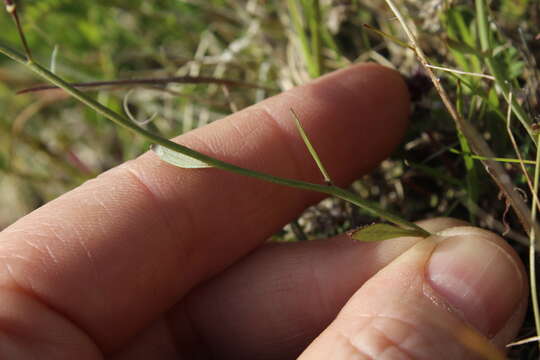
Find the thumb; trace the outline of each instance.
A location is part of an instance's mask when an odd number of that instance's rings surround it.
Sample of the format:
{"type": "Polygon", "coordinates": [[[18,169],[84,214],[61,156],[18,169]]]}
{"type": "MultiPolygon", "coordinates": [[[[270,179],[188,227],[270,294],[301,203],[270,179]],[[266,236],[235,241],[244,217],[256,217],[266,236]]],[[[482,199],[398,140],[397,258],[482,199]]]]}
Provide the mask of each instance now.
{"type": "Polygon", "coordinates": [[[504,359],[501,350],[512,338],[519,328],[526,308],[527,285],[521,263],[509,245],[494,233],[471,227],[455,227],[443,231],[419,242],[380,271],[362,286],[341,311],[334,321],[310,346],[301,356],[301,360],[328,359],[504,359]]]}

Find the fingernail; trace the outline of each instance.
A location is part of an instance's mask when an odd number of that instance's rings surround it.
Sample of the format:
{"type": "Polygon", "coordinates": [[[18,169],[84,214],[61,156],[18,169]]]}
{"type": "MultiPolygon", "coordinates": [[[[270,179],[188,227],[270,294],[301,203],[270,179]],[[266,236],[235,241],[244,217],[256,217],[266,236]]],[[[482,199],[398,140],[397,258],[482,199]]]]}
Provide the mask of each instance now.
{"type": "Polygon", "coordinates": [[[511,255],[498,244],[487,236],[473,233],[461,235],[450,237],[438,244],[429,261],[427,268],[427,278],[432,288],[448,302],[464,320],[488,337],[493,337],[505,324],[516,309],[524,292],[524,280],[518,264],[511,255]]]}

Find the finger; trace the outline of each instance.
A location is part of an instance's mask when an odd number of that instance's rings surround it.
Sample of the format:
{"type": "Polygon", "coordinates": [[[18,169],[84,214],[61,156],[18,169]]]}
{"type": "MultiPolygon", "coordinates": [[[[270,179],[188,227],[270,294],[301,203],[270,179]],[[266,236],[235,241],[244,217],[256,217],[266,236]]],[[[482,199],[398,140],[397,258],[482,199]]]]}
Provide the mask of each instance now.
{"type": "MultiPolygon", "coordinates": [[[[368,279],[398,256],[416,243],[419,238],[402,238],[376,243],[362,243],[351,240],[346,234],[330,239],[297,243],[269,244],[257,250],[209,282],[193,290],[182,303],[170,312],[169,328],[173,330],[176,346],[160,346],[160,349],[176,348],[189,358],[281,359],[294,359],[328,325],[349,298],[368,279]]],[[[157,323],[153,328],[133,341],[132,346],[118,359],[128,359],[135,354],[148,354],[155,351],[156,338],[172,340],[170,336],[157,336],[159,327],[157,323]]],[[[419,222],[419,225],[432,232],[467,223],[454,219],[440,218],[419,222]]]]}
{"type": "MultiPolygon", "coordinates": [[[[183,170],[164,163],[150,153],[105,174],[42,208],[8,228],[1,236],[0,257],[5,268],[1,283],[7,287],[16,287],[33,296],[84,330],[105,350],[115,348],[168,308],[197,283],[227,266],[252,249],[309,204],[319,199],[319,195],[278,186],[212,169],[198,170],[183,170]]],[[[179,138],[179,142],[238,165],[282,176],[318,181],[320,177],[301,140],[289,115],[289,108],[295,107],[321,156],[338,183],[344,183],[366,171],[387,155],[403,134],[407,122],[408,104],[405,85],[397,73],[374,65],[360,65],[325,77],[309,85],[298,88],[179,138]]]]}
{"type": "Polygon", "coordinates": [[[319,336],[299,359],[392,359],[396,358],[419,359],[505,359],[500,350],[516,333],[522,321],[526,304],[526,282],[522,266],[512,249],[500,238],[492,233],[471,227],[458,227],[443,231],[438,235],[422,240],[375,275],[351,298],[331,325],[319,336]]]}

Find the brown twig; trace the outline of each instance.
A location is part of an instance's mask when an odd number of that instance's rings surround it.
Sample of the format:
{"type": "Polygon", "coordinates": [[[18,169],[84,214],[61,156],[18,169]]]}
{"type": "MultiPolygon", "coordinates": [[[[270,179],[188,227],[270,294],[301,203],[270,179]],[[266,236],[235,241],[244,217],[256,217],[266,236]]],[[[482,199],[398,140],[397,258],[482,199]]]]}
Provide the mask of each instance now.
{"type": "Polygon", "coordinates": [[[33,61],[32,54],[27,42],[17,11],[17,7],[14,0],[4,0],[6,6],[6,10],[12,17],[15,23],[22,43],[27,57],[27,61],[33,61]]]}
{"type": "MultiPolygon", "coordinates": [[[[263,89],[269,91],[276,91],[278,90],[254,84],[240,81],[207,77],[179,76],[181,77],[155,78],[149,78],[129,79],[105,81],[70,83],[71,86],[78,88],[91,88],[109,86],[151,85],[184,84],[216,84],[228,86],[244,87],[258,89],[263,89]]],[[[58,87],[49,85],[41,85],[35,87],[24,89],[17,92],[17,94],[22,94],[55,89],[59,89],[58,87]]]]}

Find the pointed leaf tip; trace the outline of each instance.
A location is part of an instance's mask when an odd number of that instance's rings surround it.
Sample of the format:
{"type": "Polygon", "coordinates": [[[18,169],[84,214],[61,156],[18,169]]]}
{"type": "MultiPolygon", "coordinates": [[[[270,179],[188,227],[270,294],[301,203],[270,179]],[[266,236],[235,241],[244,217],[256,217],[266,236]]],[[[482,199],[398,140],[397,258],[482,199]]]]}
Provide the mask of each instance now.
{"type": "Polygon", "coordinates": [[[200,168],[208,168],[213,167],[201,161],[188,156],[183,154],[169,149],[163,146],[155,144],[151,146],[151,150],[162,160],[170,164],[177,166],[181,168],[193,169],[200,168]]]}
{"type": "Polygon", "coordinates": [[[331,186],[333,183],[331,179],[318,154],[312,144],[300,121],[299,117],[294,110],[290,107],[290,112],[292,116],[298,131],[304,143],[319,169],[323,177],[326,184],[331,186]]]}
{"type": "Polygon", "coordinates": [[[418,229],[406,229],[395,226],[390,224],[376,223],[378,224],[369,225],[349,232],[349,235],[354,239],[363,242],[377,242],[399,237],[408,237],[412,236],[417,237],[426,237],[425,233],[421,233],[418,229]]]}

